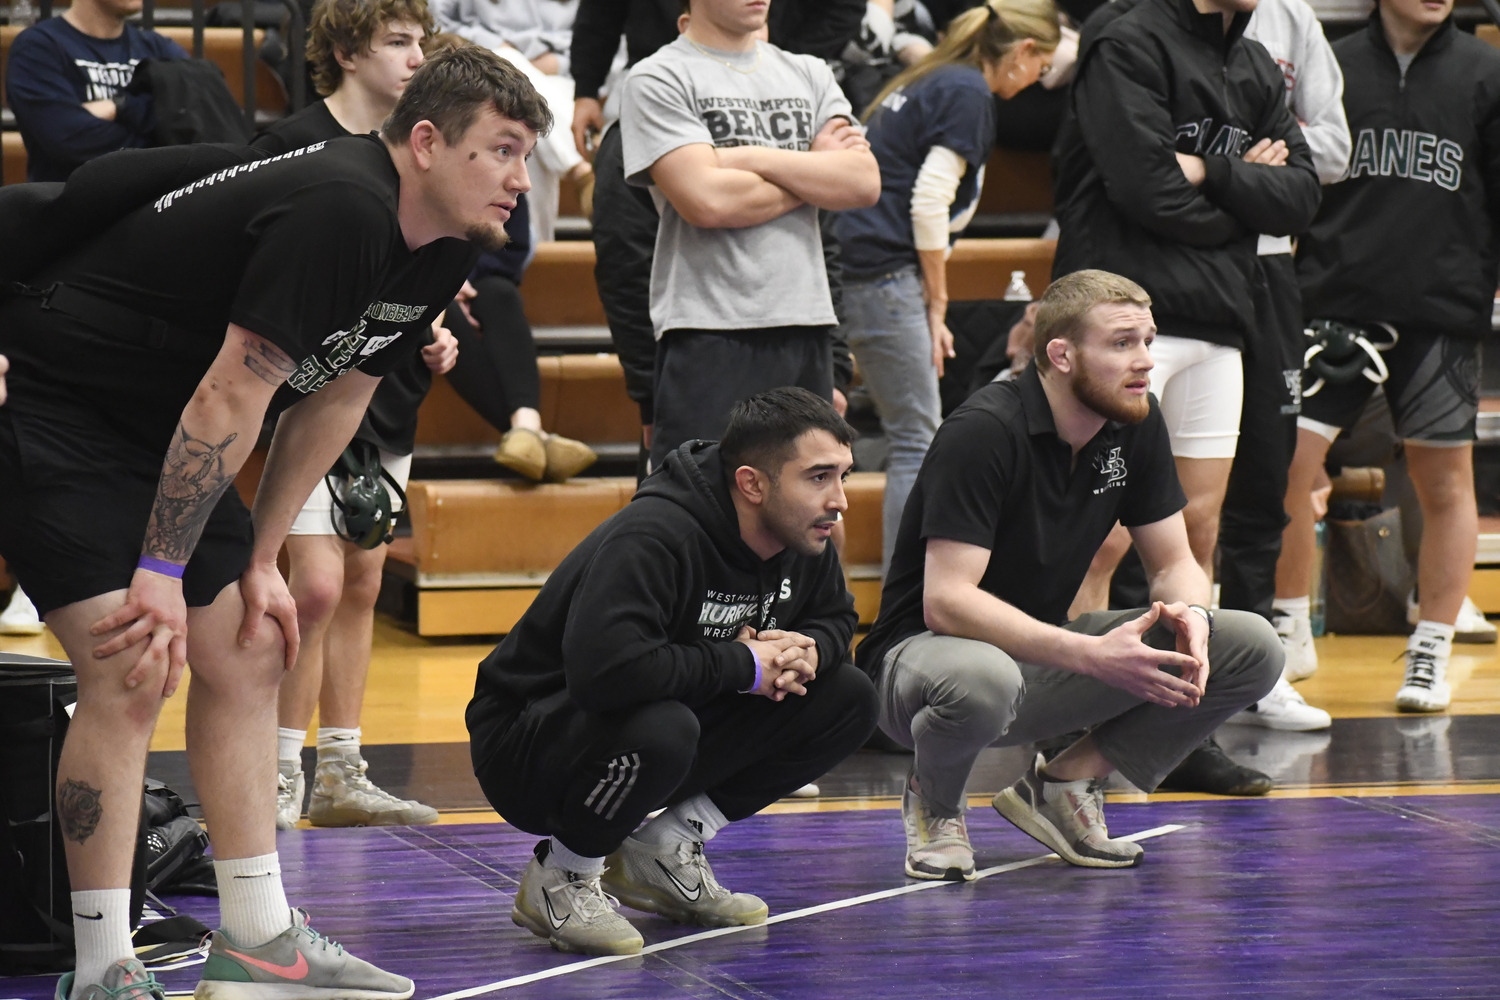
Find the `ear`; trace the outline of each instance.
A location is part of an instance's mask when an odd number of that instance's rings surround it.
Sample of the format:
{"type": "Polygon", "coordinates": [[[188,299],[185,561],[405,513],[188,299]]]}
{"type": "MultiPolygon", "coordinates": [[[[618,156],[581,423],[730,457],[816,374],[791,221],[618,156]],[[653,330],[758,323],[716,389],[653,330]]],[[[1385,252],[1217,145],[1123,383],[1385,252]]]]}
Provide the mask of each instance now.
{"type": "Polygon", "coordinates": [[[764,502],[768,491],[769,481],[763,473],[751,466],[741,466],[736,469],[734,477],[736,487],[744,498],[751,504],[759,505],[764,502]]]}
{"type": "Polygon", "coordinates": [[[438,145],[443,142],[441,134],[432,122],[424,119],[414,126],[408,140],[408,144],[419,169],[426,170],[430,169],[433,163],[438,145]]]}
{"type": "Polygon", "coordinates": [[[1046,354],[1054,369],[1064,374],[1071,374],[1073,366],[1069,350],[1073,345],[1064,338],[1055,338],[1047,342],[1046,349],[1046,354]]]}
{"type": "Polygon", "coordinates": [[[345,73],[353,73],[357,72],[357,66],[355,61],[352,56],[342,50],[335,47],[333,51],[333,55],[336,62],[345,73]]]}

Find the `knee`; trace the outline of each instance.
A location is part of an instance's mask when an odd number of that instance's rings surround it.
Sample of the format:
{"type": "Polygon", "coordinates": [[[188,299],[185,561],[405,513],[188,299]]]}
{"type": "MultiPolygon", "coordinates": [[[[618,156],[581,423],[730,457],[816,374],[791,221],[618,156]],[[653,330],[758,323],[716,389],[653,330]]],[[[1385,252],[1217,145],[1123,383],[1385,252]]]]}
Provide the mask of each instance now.
{"type": "Polygon", "coordinates": [[[952,722],[983,729],[997,738],[1005,732],[1014,720],[1025,691],[1025,682],[1015,661],[997,647],[973,640],[956,640],[963,643],[946,662],[943,675],[933,686],[929,706],[935,714],[952,722]]]}
{"type": "Polygon", "coordinates": [[[340,601],[351,606],[363,609],[373,608],[378,600],[382,583],[384,555],[383,551],[378,550],[373,554],[360,552],[361,558],[346,567],[340,601]]]}
{"type": "Polygon", "coordinates": [[[862,745],[876,726],[879,714],[879,700],[874,684],[868,676],[851,662],[846,661],[837,665],[833,670],[820,672],[817,679],[808,689],[808,698],[815,698],[826,706],[825,713],[827,717],[824,724],[827,730],[859,731],[857,746],[862,745]]]}
{"type": "Polygon", "coordinates": [[[1214,682],[1216,675],[1225,680],[1233,678],[1236,686],[1243,688],[1248,697],[1245,702],[1258,700],[1270,691],[1282,676],[1285,656],[1280,638],[1270,623],[1258,613],[1230,610],[1221,610],[1215,613],[1215,636],[1210,649],[1211,662],[1210,685],[1214,682]]]}
{"type": "Polygon", "coordinates": [[[296,603],[299,624],[303,630],[315,629],[324,625],[331,619],[344,591],[344,575],[340,572],[331,572],[322,568],[312,568],[293,574],[289,584],[289,589],[296,603]]]}
{"type": "Polygon", "coordinates": [[[680,762],[684,775],[696,755],[700,732],[700,725],[697,717],[690,708],[678,701],[666,700],[647,704],[634,712],[622,731],[623,742],[641,753],[646,760],[662,764],[680,762]]]}

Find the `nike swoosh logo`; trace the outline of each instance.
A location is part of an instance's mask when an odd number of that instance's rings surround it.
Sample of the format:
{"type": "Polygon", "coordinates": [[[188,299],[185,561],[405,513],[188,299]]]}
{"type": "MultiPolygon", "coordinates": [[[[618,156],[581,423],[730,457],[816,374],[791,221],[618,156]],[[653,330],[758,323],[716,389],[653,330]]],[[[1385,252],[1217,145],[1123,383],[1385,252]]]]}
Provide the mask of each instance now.
{"type": "Polygon", "coordinates": [[[301,980],[307,976],[309,968],[305,955],[298,951],[296,960],[293,964],[285,966],[254,958],[226,948],[225,953],[235,959],[253,966],[273,975],[292,980],[301,980]]]}
{"type": "Polygon", "coordinates": [[[689,887],[675,877],[669,869],[659,859],[654,862],[688,901],[697,901],[701,895],[702,887],[701,881],[698,886],[689,887]]]}
{"type": "Polygon", "coordinates": [[[559,920],[555,912],[552,904],[550,895],[544,891],[543,896],[549,922],[554,930],[560,930],[571,918],[571,914],[559,920]]]}
{"type": "Polygon", "coordinates": [[[103,916],[102,912],[97,912],[93,915],[88,915],[75,912],[75,916],[88,920],[102,920],[103,916]]]}

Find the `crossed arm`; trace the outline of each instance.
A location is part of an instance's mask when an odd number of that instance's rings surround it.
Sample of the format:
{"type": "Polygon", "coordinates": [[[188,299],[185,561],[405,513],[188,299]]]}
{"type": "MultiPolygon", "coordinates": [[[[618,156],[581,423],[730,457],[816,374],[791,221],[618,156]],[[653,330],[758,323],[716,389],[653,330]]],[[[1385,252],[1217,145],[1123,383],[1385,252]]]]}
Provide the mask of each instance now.
{"type": "Polygon", "coordinates": [[[1047,625],[979,587],[992,552],[976,545],[936,537],[927,541],[923,603],[925,624],[935,633],[979,640],[1000,648],[1014,659],[1090,676],[1149,701],[1163,706],[1196,705],[1205,688],[1208,672],[1208,624],[1189,604],[1208,605],[1209,583],[1191,556],[1181,513],[1131,531],[1151,580],[1153,606],[1142,616],[1098,637],[1047,625]],[[1160,619],[1177,633],[1177,652],[1154,649],[1142,641],[1143,634],[1160,619]],[[1181,678],[1159,667],[1177,668],[1181,678]]]}
{"type": "Polygon", "coordinates": [[[664,155],[649,168],[652,180],[685,221],[701,228],[741,228],[766,223],[805,204],[834,211],[873,205],[880,195],[880,171],[868,143],[858,129],[841,118],[833,118],[820,131],[807,152],[752,146],[716,148],[706,143],[687,144],[664,155]]]}

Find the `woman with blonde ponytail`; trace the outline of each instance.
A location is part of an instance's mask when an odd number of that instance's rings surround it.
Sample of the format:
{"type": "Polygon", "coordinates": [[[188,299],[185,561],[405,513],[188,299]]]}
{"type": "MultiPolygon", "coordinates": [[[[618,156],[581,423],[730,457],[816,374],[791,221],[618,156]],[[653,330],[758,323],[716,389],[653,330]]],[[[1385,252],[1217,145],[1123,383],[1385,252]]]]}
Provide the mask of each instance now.
{"type": "Polygon", "coordinates": [[[946,359],[953,357],[953,339],[945,321],[947,303],[946,260],[951,238],[968,224],[977,203],[985,164],[995,140],[993,98],[1010,99],[1044,74],[1062,36],[1053,0],[991,0],[954,18],[933,51],[893,79],[865,112],[869,140],[881,169],[882,194],[873,207],[840,213],[836,225],[845,273],[845,334],[880,413],[889,446],[883,516],[884,528],[883,568],[888,568],[906,498],[941,418],[938,384],[946,359]]]}

